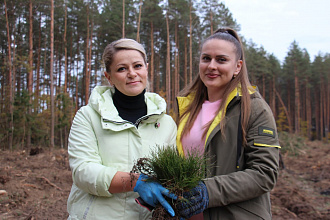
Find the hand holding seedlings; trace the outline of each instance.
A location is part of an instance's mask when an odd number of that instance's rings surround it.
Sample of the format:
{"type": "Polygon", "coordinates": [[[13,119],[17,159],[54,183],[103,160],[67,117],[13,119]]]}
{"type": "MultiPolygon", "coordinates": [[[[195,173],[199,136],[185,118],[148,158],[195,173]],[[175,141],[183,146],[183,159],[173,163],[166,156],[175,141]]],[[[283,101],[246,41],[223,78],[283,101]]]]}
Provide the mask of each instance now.
{"type": "Polygon", "coordinates": [[[168,197],[173,199],[177,199],[177,196],[169,192],[169,190],[165,188],[160,184],[157,182],[148,181],[149,177],[147,175],[141,174],[140,175],[137,182],[135,188],[134,186],[134,191],[139,193],[140,196],[145,202],[154,207],[159,203],[164,207],[169,214],[173,217],[175,214],[174,210],[172,208],[162,195],[164,195],[168,197]]]}
{"type": "Polygon", "coordinates": [[[176,207],[181,216],[187,219],[204,211],[208,206],[209,202],[209,198],[206,186],[201,180],[198,185],[199,186],[197,186],[191,190],[183,193],[183,197],[186,199],[180,199],[179,202],[176,207]]]}
{"type": "MultiPolygon", "coordinates": [[[[145,203],[153,206],[152,219],[163,220],[163,219],[172,220],[178,220],[183,217],[177,207],[179,203],[181,203],[189,206],[191,198],[189,196],[192,191],[193,196],[197,196],[198,193],[204,198],[208,191],[203,191],[202,195],[197,189],[196,186],[200,187],[201,180],[205,177],[205,166],[207,159],[206,157],[200,157],[200,155],[195,152],[190,152],[185,156],[178,153],[175,146],[163,147],[159,146],[156,150],[152,152],[150,157],[146,158],[140,158],[136,163],[131,171],[132,179],[133,180],[138,177],[134,174],[141,173],[134,189],[134,191],[139,193],[141,198],[136,199],[138,204],[151,210],[145,203]],[[157,197],[153,195],[157,190],[160,197],[157,197]]],[[[202,204],[204,210],[208,205],[202,204]]],[[[197,200],[196,203],[200,203],[197,200]]]]}

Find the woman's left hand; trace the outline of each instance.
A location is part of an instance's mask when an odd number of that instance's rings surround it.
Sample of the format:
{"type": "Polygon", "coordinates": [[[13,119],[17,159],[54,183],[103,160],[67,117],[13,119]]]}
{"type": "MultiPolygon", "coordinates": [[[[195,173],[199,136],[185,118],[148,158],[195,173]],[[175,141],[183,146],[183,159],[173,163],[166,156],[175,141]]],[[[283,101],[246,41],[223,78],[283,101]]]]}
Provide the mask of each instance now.
{"type": "Polygon", "coordinates": [[[208,206],[209,202],[209,198],[206,186],[201,180],[198,185],[190,191],[183,193],[183,197],[188,201],[181,200],[176,206],[180,215],[181,216],[187,219],[204,211],[208,206]]]}

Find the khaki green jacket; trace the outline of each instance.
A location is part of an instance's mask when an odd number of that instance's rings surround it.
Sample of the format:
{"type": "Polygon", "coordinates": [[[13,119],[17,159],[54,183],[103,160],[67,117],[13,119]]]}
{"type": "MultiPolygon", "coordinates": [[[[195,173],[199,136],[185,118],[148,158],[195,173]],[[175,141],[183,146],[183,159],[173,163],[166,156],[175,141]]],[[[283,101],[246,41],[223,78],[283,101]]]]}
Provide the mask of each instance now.
{"type": "MultiPolygon", "coordinates": [[[[210,157],[207,175],[205,182],[208,191],[209,199],[209,206],[204,212],[204,219],[219,220],[242,220],[271,219],[271,213],[270,192],[274,187],[277,179],[279,166],[279,142],[274,118],[272,112],[267,104],[256,90],[251,92],[251,113],[246,134],[247,144],[239,148],[237,145],[238,141],[238,129],[240,114],[240,89],[236,88],[230,95],[226,104],[226,109],[225,116],[227,121],[224,130],[220,130],[221,113],[217,116],[211,125],[206,137],[205,148],[205,154],[210,157]],[[241,149],[241,153],[237,154],[237,149],[241,149]],[[224,139],[222,133],[226,134],[224,139]]],[[[180,113],[189,104],[193,97],[190,96],[186,97],[177,97],[180,113]]],[[[183,128],[187,120],[183,120],[178,127],[177,144],[179,152],[183,153],[183,149],[180,140],[183,128]]]]}

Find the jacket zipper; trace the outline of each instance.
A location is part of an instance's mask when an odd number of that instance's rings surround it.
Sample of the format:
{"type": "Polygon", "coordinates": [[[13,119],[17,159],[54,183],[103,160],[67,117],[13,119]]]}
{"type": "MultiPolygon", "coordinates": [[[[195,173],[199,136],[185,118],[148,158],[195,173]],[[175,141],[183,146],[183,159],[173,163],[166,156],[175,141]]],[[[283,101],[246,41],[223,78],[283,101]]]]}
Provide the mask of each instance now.
{"type": "Polygon", "coordinates": [[[153,114],[149,115],[146,115],[140,118],[134,123],[133,123],[129,121],[125,120],[121,122],[111,120],[104,118],[103,117],[103,122],[110,122],[116,124],[122,124],[129,123],[133,125],[138,128],[138,127],[141,122],[142,121],[147,119],[152,116],[157,115],[161,115],[159,114],[153,114]]]}

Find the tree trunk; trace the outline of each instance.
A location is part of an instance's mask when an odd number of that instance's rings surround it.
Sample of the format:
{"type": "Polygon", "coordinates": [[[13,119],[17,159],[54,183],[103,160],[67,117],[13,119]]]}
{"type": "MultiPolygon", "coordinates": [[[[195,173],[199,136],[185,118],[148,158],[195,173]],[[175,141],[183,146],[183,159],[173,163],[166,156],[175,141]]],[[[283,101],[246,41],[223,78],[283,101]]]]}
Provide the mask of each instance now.
{"type": "Polygon", "coordinates": [[[327,110],[327,102],[328,104],[327,97],[327,93],[328,95],[327,88],[327,80],[324,76],[322,82],[323,85],[322,94],[322,96],[323,100],[321,101],[323,106],[323,118],[322,116],[323,126],[322,133],[324,141],[328,141],[328,136],[327,117],[328,119],[327,110]]]}
{"type": "Polygon", "coordinates": [[[159,54],[157,54],[156,65],[157,70],[155,69],[156,72],[155,75],[156,89],[154,90],[158,93],[159,93],[161,89],[160,88],[160,83],[161,79],[160,74],[160,58],[159,54]]]}
{"type": "Polygon", "coordinates": [[[211,8],[210,10],[210,28],[211,36],[213,33],[213,13],[211,8]]]}
{"type": "MultiPolygon", "coordinates": [[[[155,77],[154,70],[155,72],[154,67],[154,34],[153,21],[151,21],[150,24],[150,29],[151,27],[150,34],[151,47],[150,64],[149,62],[150,68],[150,91],[153,92],[154,92],[154,87],[155,77]]],[[[158,90],[157,92],[159,92],[158,90]]]]}
{"type": "Polygon", "coordinates": [[[173,100],[175,99],[175,95],[178,94],[179,88],[179,55],[178,57],[179,47],[178,30],[178,24],[176,19],[175,26],[175,52],[174,57],[175,61],[174,68],[174,94],[173,92],[171,100],[173,100]]]}
{"type": "Polygon", "coordinates": [[[295,89],[295,134],[298,135],[300,134],[300,101],[299,84],[299,79],[297,75],[297,71],[296,62],[294,65],[294,71],[295,89]]]}
{"type": "Polygon", "coordinates": [[[65,93],[69,92],[67,91],[68,83],[68,64],[67,47],[67,35],[66,37],[67,33],[67,6],[65,2],[65,10],[64,27],[64,34],[63,38],[64,48],[65,64],[65,78],[64,89],[64,93],[65,93]]]}
{"type": "Polygon", "coordinates": [[[275,75],[273,75],[272,86],[272,103],[271,101],[272,111],[275,118],[276,118],[277,115],[276,110],[276,94],[275,96],[276,84],[275,86],[276,79],[275,75]]]}
{"type": "Polygon", "coordinates": [[[11,40],[9,28],[8,15],[7,9],[6,0],[4,1],[5,9],[6,23],[7,33],[8,45],[7,43],[8,49],[8,75],[9,89],[8,87],[9,93],[9,103],[10,121],[9,126],[10,132],[9,136],[8,145],[9,148],[12,152],[13,140],[13,132],[14,128],[13,119],[13,91],[12,68],[11,49],[11,40]]]}
{"type": "MultiPolygon", "coordinates": [[[[14,107],[15,92],[17,90],[15,89],[16,87],[16,47],[13,47],[12,66],[12,75],[11,73],[12,77],[12,103],[14,107]]],[[[16,39],[14,34],[13,39],[12,45],[13,43],[13,45],[17,45],[16,43],[16,39]]]]}
{"type": "MultiPolygon", "coordinates": [[[[93,41],[92,43],[93,37],[93,30],[94,26],[93,17],[92,17],[91,21],[90,36],[88,50],[89,50],[88,63],[88,77],[87,81],[88,83],[88,87],[86,84],[87,93],[86,91],[87,97],[88,100],[89,98],[90,88],[90,84],[92,68],[91,62],[92,58],[92,53],[93,41]]],[[[93,0],[92,3],[93,5],[93,0]]]]}
{"type": "Polygon", "coordinates": [[[306,112],[307,129],[307,136],[310,141],[312,138],[311,131],[312,133],[311,127],[312,129],[312,123],[311,123],[312,121],[311,106],[310,89],[307,82],[310,80],[308,78],[306,81],[306,112]]]}
{"type": "MultiPolygon", "coordinates": [[[[305,125],[301,124],[304,122],[305,123],[307,121],[306,116],[306,96],[305,98],[306,92],[303,92],[307,90],[306,89],[307,84],[305,80],[302,84],[304,85],[301,88],[301,94],[300,92],[301,97],[300,102],[301,105],[300,110],[301,108],[300,116],[301,126],[300,124],[301,129],[301,133],[302,131],[302,126],[304,126],[304,130],[305,129],[305,125]]],[[[304,135],[306,136],[306,131],[306,130],[303,131],[304,133],[305,131],[304,135]]]]}
{"type": "Polygon", "coordinates": [[[125,38],[125,0],[123,0],[122,3],[122,16],[123,14],[122,21],[122,38],[125,38]]]}
{"type": "Polygon", "coordinates": [[[78,71],[79,65],[79,61],[77,61],[77,73],[76,80],[75,85],[76,83],[75,98],[75,103],[76,105],[75,112],[77,112],[79,108],[79,99],[78,95],[79,83],[79,78],[78,73],[79,69],[78,71]]]}
{"type": "Polygon", "coordinates": [[[320,98],[321,92],[319,87],[318,90],[317,88],[314,94],[315,96],[314,95],[315,103],[315,127],[316,137],[319,141],[321,139],[320,136],[320,106],[321,105],[320,100],[321,100],[320,98]]]}
{"type": "Polygon", "coordinates": [[[325,126],[326,132],[326,141],[328,142],[330,136],[328,135],[330,135],[329,131],[330,127],[329,128],[330,124],[330,103],[329,99],[330,95],[330,89],[329,78],[327,78],[327,89],[325,90],[327,90],[326,94],[327,92],[326,98],[327,96],[326,103],[326,107],[327,105],[326,112],[326,117],[327,115],[325,124],[326,128],[325,126]]]}
{"type": "MultiPolygon", "coordinates": [[[[99,62],[94,62],[94,76],[93,74],[94,78],[94,85],[98,85],[98,76],[99,62]]],[[[99,58],[98,52],[94,52],[96,53],[94,61],[95,60],[102,60],[100,59],[99,58]]],[[[99,44],[96,45],[98,46],[96,50],[97,51],[99,51],[99,44]]],[[[92,25],[94,23],[93,21],[92,25]]]]}
{"type": "Polygon", "coordinates": [[[188,72],[187,71],[187,58],[188,60],[187,55],[187,34],[185,30],[184,43],[184,81],[183,85],[184,83],[183,87],[185,87],[187,84],[187,76],[188,72]]]}
{"type": "Polygon", "coordinates": [[[38,50],[37,67],[37,71],[35,93],[35,98],[37,102],[36,108],[35,108],[37,113],[38,112],[40,104],[39,102],[40,88],[40,74],[41,56],[41,24],[42,20],[41,12],[39,12],[39,33],[38,38],[39,36],[38,43],[38,50]]]}
{"type": "Polygon", "coordinates": [[[168,113],[171,108],[171,87],[170,89],[171,83],[171,78],[170,73],[171,75],[170,57],[170,40],[169,25],[168,10],[166,13],[166,19],[167,37],[167,49],[166,66],[166,91],[167,107],[167,111],[168,113]]]}
{"type": "MultiPolygon", "coordinates": [[[[16,90],[19,94],[21,90],[21,69],[23,68],[18,68],[16,76],[14,75],[16,79],[16,90]]],[[[18,24],[17,36],[20,36],[21,34],[21,19],[19,19],[18,24]]],[[[22,56],[23,51],[22,50],[18,50],[18,52],[17,52],[19,57],[23,57],[22,56]]],[[[20,45],[21,43],[20,38],[17,39],[19,39],[17,43],[17,45],[20,45]]]]}
{"type": "MultiPolygon", "coordinates": [[[[43,73],[43,77],[44,79],[46,75],[47,61],[47,50],[44,50],[44,54],[43,67],[44,72],[43,73]]],[[[42,88],[43,91],[47,90],[46,91],[46,95],[50,95],[50,92],[48,92],[48,86],[45,85],[45,83],[43,83],[42,88]]],[[[46,41],[44,41],[44,48],[46,48],[46,41]]],[[[43,103],[44,105],[44,102],[43,103]]]]}
{"type": "MultiPolygon", "coordinates": [[[[32,113],[32,96],[33,76],[33,17],[32,12],[33,14],[32,0],[30,0],[29,7],[29,52],[29,69],[28,78],[27,82],[28,82],[27,88],[28,86],[29,101],[28,114],[31,115],[32,113]]],[[[28,125],[27,134],[27,138],[26,142],[27,148],[30,148],[31,144],[31,122],[29,122],[28,125]]]]}
{"type": "Polygon", "coordinates": [[[71,94],[70,92],[72,88],[70,87],[72,78],[71,73],[73,70],[74,72],[74,65],[73,50],[73,33],[71,33],[70,40],[70,62],[67,63],[70,63],[70,68],[68,72],[68,80],[67,84],[68,88],[68,92],[73,96],[72,92],[71,94]]]}
{"type": "Polygon", "coordinates": [[[50,147],[54,147],[54,138],[55,118],[55,113],[54,108],[55,110],[54,97],[54,89],[53,74],[54,54],[54,0],[51,0],[51,18],[50,35],[51,39],[50,48],[51,53],[50,56],[50,88],[51,108],[51,126],[50,143],[50,147]]]}
{"type": "MultiPolygon", "coordinates": [[[[76,107],[75,112],[77,112],[79,108],[79,99],[78,95],[79,85],[79,66],[80,60],[78,55],[77,60],[76,70],[77,72],[75,85],[76,85],[75,93],[76,103],[76,107]]],[[[79,35],[77,35],[77,45],[79,45],[79,39],[79,35]]],[[[77,54],[79,54],[79,46],[77,48],[77,54]]]]}
{"type": "Polygon", "coordinates": [[[265,80],[265,76],[266,75],[262,74],[262,89],[263,87],[262,95],[265,99],[266,97],[266,91],[265,80]]]}
{"type": "MultiPolygon", "coordinates": [[[[139,42],[140,42],[140,34],[139,36],[140,28],[141,16],[142,12],[142,8],[143,0],[140,0],[139,7],[139,14],[138,21],[137,32],[137,36],[136,41],[139,42]]],[[[152,24],[152,21],[151,22],[152,24]]]]}
{"type": "Polygon", "coordinates": [[[324,136],[324,79],[325,78],[321,77],[321,81],[320,84],[321,82],[320,95],[320,100],[319,104],[320,108],[320,115],[319,119],[320,123],[320,139],[323,140],[324,136]]]}
{"type": "MultiPolygon", "coordinates": [[[[292,109],[291,102],[291,90],[292,89],[288,88],[287,93],[287,103],[288,101],[287,106],[288,106],[287,109],[288,113],[290,116],[290,124],[292,124],[295,122],[293,121],[294,115],[292,115],[291,107],[292,109]]],[[[290,133],[293,132],[292,128],[290,133]]],[[[288,82],[288,85],[290,85],[290,82],[288,82]]]]}
{"type": "Polygon", "coordinates": [[[62,77],[62,70],[61,72],[62,68],[62,44],[58,43],[57,42],[57,47],[56,47],[57,49],[55,50],[57,53],[58,54],[54,56],[58,58],[57,61],[57,70],[55,72],[57,73],[58,77],[58,83],[56,89],[55,88],[56,94],[58,94],[62,91],[60,91],[61,87],[62,77]]]}
{"type": "Polygon", "coordinates": [[[90,81],[89,72],[89,3],[87,3],[87,32],[86,43],[85,60],[85,105],[89,104],[88,103],[89,95],[89,85],[90,81]]]}
{"type": "Polygon", "coordinates": [[[285,105],[284,104],[284,103],[279,93],[275,90],[275,92],[283,108],[286,115],[288,121],[289,133],[292,133],[292,128],[290,115],[285,105]]]}
{"type": "MultiPolygon", "coordinates": [[[[10,119],[12,124],[10,124],[11,130],[13,135],[14,129],[15,131],[14,120],[13,122],[14,118],[13,114],[14,110],[15,96],[16,76],[16,47],[13,47],[13,54],[12,61],[13,59],[12,66],[12,81],[11,85],[12,85],[11,91],[11,95],[10,104],[11,108],[10,111],[11,119],[10,119]]],[[[14,37],[13,35],[13,45],[16,45],[15,35],[14,37]]],[[[12,145],[14,145],[14,140],[12,135],[10,138],[12,138],[12,145]]],[[[12,148],[11,149],[12,151],[12,148]]]]}

